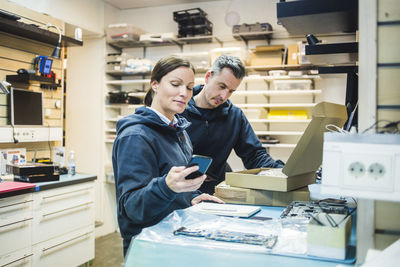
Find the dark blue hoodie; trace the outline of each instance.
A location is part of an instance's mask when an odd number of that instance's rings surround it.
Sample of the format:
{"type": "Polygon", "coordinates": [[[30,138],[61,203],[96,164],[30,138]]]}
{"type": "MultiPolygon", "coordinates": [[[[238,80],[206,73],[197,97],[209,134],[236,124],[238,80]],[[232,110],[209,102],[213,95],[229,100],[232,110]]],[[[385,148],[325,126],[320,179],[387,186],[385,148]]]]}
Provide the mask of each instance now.
{"type": "Polygon", "coordinates": [[[133,236],[140,233],[141,229],[156,224],[173,211],[191,206],[191,200],[200,192],[175,193],[166,184],[166,176],[172,166],[187,166],[192,154],[192,146],[185,129],[191,124],[184,118],[177,115],[178,123],[175,129],[163,122],[155,112],[148,108],[138,108],[135,113],[118,121],[117,126],[117,137],[114,143],[112,159],[115,180],[119,227],[124,241],[124,253],[125,253],[133,236]]]}
{"type": "MultiPolygon", "coordinates": [[[[182,114],[186,119],[192,123],[187,129],[189,135],[193,145],[193,153],[206,156],[212,157],[213,161],[207,172],[207,174],[216,180],[203,183],[199,190],[205,193],[213,194],[215,186],[225,179],[225,174],[226,162],[233,148],[236,153],[242,160],[245,168],[249,169],[263,167],[269,167],[278,168],[283,167],[284,163],[279,160],[273,160],[262,145],[241,109],[233,105],[229,100],[213,110],[208,114],[208,118],[204,118],[196,107],[193,97],[189,102],[185,110],[182,114]]],[[[194,88],[193,96],[198,94],[203,89],[203,85],[199,85],[194,88]]]]}

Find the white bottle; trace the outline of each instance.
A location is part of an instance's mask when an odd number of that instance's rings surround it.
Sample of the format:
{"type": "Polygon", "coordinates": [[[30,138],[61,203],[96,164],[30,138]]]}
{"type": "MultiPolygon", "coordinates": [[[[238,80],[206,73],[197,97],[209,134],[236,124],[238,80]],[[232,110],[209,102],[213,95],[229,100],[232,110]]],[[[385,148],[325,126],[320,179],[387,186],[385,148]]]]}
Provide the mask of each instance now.
{"type": "Polygon", "coordinates": [[[69,154],[68,161],[68,176],[70,177],[75,175],[76,173],[76,166],[75,157],[75,153],[72,149],[69,154]]]}

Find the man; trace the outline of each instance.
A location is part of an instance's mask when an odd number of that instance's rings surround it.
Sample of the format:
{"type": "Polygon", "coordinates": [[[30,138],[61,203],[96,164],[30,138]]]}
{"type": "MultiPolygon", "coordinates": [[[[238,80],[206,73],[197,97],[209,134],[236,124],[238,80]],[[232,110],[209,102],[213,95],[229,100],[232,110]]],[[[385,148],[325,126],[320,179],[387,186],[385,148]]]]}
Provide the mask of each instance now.
{"type": "Polygon", "coordinates": [[[207,173],[207,178],[199,190],[205,193],[214,194],[215,186],[225,179],[225,171],[227,164],[227,160],[233,148],[237,155],[242,159],[244,166],[248,169],[263,167],[269,167],[278,168],[283,167],[284,163],[279,160],[273,160],[262,145],[245,116],[241,109],[235,106],[228,100],[238,87],[245,75],[245,67],[238,57],[223,55],[216,60],[211,68],[205,75],[205,84],[194,87],[193,96],[182,115],[188,119],[192,124],[187,130],[193,144],[193,153],[208,156],[214,159],[207,173]]]}

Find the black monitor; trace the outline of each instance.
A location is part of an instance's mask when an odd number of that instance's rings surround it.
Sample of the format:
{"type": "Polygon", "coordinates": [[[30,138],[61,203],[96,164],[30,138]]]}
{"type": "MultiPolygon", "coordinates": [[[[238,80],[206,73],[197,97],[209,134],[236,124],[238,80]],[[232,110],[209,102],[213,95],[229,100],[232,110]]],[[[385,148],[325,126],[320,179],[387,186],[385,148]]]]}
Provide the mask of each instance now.
{"type": "Polygon", "coordinates": [[[29,90],[11,88],[10,95],[9,107],[10,125],[38,125],[42,126],[44,121],[43,116],[43,97],[42,92],[37,92],[29,90]]]}

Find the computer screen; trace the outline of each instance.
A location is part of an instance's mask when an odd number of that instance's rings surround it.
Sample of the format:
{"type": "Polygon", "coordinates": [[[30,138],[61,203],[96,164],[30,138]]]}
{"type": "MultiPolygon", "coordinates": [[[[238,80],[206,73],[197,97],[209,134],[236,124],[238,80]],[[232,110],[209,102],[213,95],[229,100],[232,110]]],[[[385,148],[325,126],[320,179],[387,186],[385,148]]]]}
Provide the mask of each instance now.
{"type": "Polygon", "coordinates": [[[10,97],[10,110],[9,114],[11,115],[10,122],[13,125],[43,125],[43,99],[42,92],[36,92],[29,90],[11,88],[10,97]]]}

